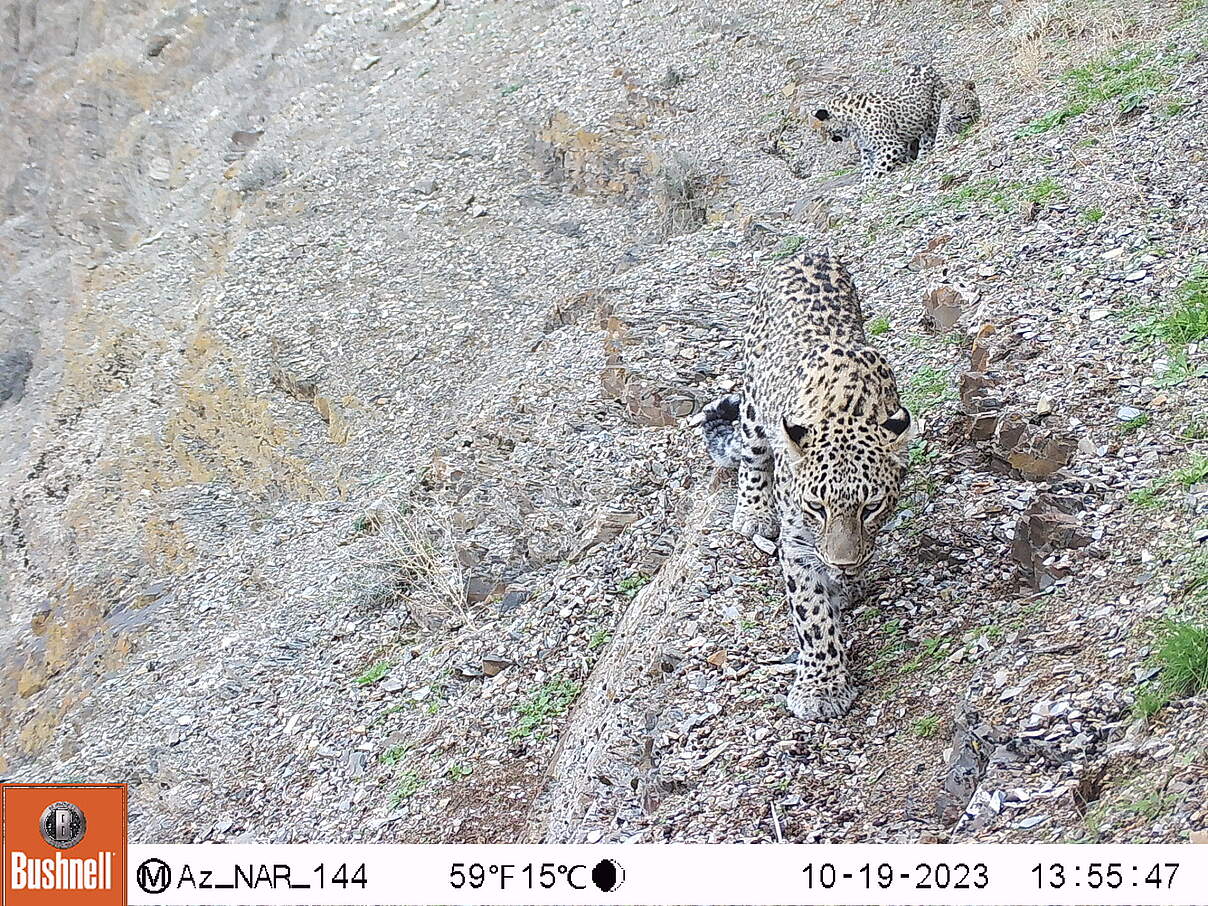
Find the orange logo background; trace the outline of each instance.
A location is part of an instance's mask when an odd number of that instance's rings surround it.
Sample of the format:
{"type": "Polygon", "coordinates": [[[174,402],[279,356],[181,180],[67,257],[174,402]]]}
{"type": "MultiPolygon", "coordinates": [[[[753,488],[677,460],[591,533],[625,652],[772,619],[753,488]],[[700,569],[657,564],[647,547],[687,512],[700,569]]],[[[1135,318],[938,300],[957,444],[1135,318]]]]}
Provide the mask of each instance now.
{"type": "Polygon", "coordinates": [[[3,857],[3,865],[0,869],[0,906],[126,906],[127,858],[127,788],[125,784],[7,784],[0,787],[0,853],[3,857]],[[24,852],[31,859],[54,859],[57,852],[62,858],[93,859],[107,851],[113,853],[112,872],[112,889],[106,890],[12,890],[11,853],[24,852]],[[70,849],[59,849],[48,844],[43,838],[39,828],[40,817],[47,807],[61,801],[73,803],[84,813],[86,829],[82,840],[70,849]]]}

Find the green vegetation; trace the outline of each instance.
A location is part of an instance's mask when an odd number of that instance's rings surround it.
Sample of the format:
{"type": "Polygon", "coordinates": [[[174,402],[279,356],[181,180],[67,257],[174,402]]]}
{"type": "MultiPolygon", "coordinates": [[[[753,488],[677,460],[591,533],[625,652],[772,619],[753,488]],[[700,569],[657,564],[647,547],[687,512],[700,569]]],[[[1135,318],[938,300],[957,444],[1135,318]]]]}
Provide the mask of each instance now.
{"type": "Polygon", "coordinates": [[[1208,413],[1199,413],[1188,416],[1178,430],[1179,437],[1188,441],[1192,441],[1208,439],[1208,413]]]}
{"type": "Polygon", "coordinates": [[[884,316],[877,316],[869,321],[867,327],[868,333],[872,336],[881,336],[887,334],[890,329],[890,321],[884,316]]]}
{"type": "Polygon", "coordinates": [[[1134,707],[1137,716],[1148,720],[1164,706],[1175,699],[1198,694],[1208,688],[1208,625],[1187,620],[1166,620],[1158,627],[1156,652],[1153,660],[1162,668],[1156,679],[1141,689],[1134,707]]]}
{"type": "Polygon", "coordinates": [[[409,748],[403,745],[399,745],[391,748],[382,753],[380,757],[381,763],[388,766],[392,766],[400,762],[405,756],[409,748]]]}
{"type": "Polygon", "coordinates": [[[908,463],[911,468],[917,468],[933,462],[939,458],[939,451],[922,439],[915,439],[908,448],[908,463]]]}
{"type": "Polygon", "coordinates": [[[1064,199],[1068,194],[1065,188],[1056,180],[1047,177],[1034,183],[1013,182],[1005,183],[995,177],[966,184],[942,196],[939,201],[940,207],[964,210],[973,205],[991,205],[1006,213],[1017,209],[1025,202],[1044,204],[1064,199]]]}
{"type": "Polygon", "coordinates": [[[391,666],[389,662],[385,661],[379,661],[372,666],[362,674],[356,678],[356,682],[360,685],[365,686],[371,685],[379,681],[389,673],[391,666]]]}
{"type": "Polygon", "coordinates": [[[790,257],[798,251],[806,241],[804,236],[792,235],[783,238],[772,253],[772,259],[776,261],[784,260],[790,257]]]}
{"type": "Polygon", "coordinates": [[[1202,365],[1196,365],[1191,362],[1188,351],[1184,348],[1176,350],[1171,354],[1165,371],[1155,377],[1154,382],[1155,386],[1162,389],[1178,386],[1192,379],[1202,378],[1208,376],[1208,366],[1202,365]]]}
{"type": "Polygon", "coordinates": [[[606,645],[611,641],[612,635],[609,631],[601,629],[594,632],[588,642],[588,650],[593,651],[606,645]]]}
{"type": "Polygon", "coordinates": [[[424,786],[424,782],[416,770],[409,770],[401,774],[391,799],[391,807],[396,808],[404,801],[416,794],[424,786]]]}
{"type": "Polygon", "coordinates": [[[1063,186],[1053,179],[1047,177],[1029,186],[1021,186],[1024,200],[1039,203],[1044,203],[1065,197],[1066,192],[1063,186]]]}
{"type": "Polygon", "coordinates": [[[1082,215],[1082,219],[1088,223],[1096,223],[1102,220],[1105,214],[1102,208],[1095,207],[1085,209],[1082,215]]]}
{"type": "Polygon", "coordinates": [[[1185,344],[1202,340],[1208,338],[1208,270],[1199,270],[1182,284],[1177,291],[1175,305],[1172,312],[1157,321],[1157,333],[1160,338],[1171,344],[1185,344]]]}
{"type": "Polygon", "coordinates": [[[1125,47],[1069,71],[1061,78],[1067,89],[1064,106],[1033,121],[1017,132],[1020,137],[1041,134],[1082,115],[1092,108],[1107,101],[1115,101],[1119,112],[1127,113],[1139,107],[1168,84],[1171,79],[1152,49],[1134,49],[1125,47]]]}
{"type": "Polygon", "coordinates": [[[1208,271],[1201,269],[1195,272],[1176,289],[1173,304],[1166,310],[1154,307],[1131,306],[1120,313],[1133,321],[1127,329],[1131,341],[1142,343],[1162,342],[1170,349],[1170,363],[1166,371],[1154,381],[1160,387],[1176,386],[1194,378],[1208,376],[1208,366],[1196,365],[1191,360],[1186,346],[1208,339],[1208,271]]]}
{"type": "Polygon", "coordinates": [[[1199,454],[1194,456],[1188,465],[1174,474],[1174,480],[1186,489],[1208,480],[1208,454],[1199,454]]]}
{"type": "Polygon", "coordinates": [[[932,637],[924,640],[919,646],[914,657],[900,668],[902,673],[912,673],[927,667],[935,667],[940,663],[948,652],[948,640],[943,637],[932,637]]]}
{"type": "Polygon", "coordinates": [[[509,731],[510,738],[517,739],[533,736],[538,739],[545,739],[545,734],[538,731],[546,722],[564,714],[579,694],[582,688],[580,684],[570,680],[549,680],[518,707],[520,718],[516,726],[509,731]]]}
{"type": "Polygon", "coordinates": [[[1163,507],[1166,501],[1163,496],[1167,490],[1176,485],[1187,489],[1208,480],[1208,454],[1195,454],[1186,465],[1170,474],[1155,478],[1144,487],[1129,493],[1128,499],[1142,509],[1157,509],[1163,507]]]}
{"type": "Polygon", "coordinates": [[[617,587],[618,592],[631,599],[644,587],[651,582],[651,577],[642,574],[638,574],[622,580],[617,587]]]}
{"type": "Polygon", "coordinates": [[[939,717],[935,715],[929,715],[919,718],[912,723],[912,731],[917,738],[924,739],[931,738],[936,734],[939,724],[939,717]]]}
{"type": "Polygon", "coordinates": [[[473,768],[468,765],[464,765],[457,763],[450,763],[448,769],[448,773],[451,779],[455,782],[470,776],[473,772],[473,768]]]}
{"type": "Polygon", "coordinates": [[[1150,422],[1150,416],[1146,413],[1143,413],[1122,423],[1119,427],[1121,434],[1130,434],[1149,424],[1150,422]]]}
{"type": "Polygon", "coordinates": [[[955,398],[951,382],[951,376],[948,371],[926,365],[921,367],[907,380],[905,389],[902,393],[902,401],[910,411],[920,414],[930,411],[947,400],[955,398]]]}

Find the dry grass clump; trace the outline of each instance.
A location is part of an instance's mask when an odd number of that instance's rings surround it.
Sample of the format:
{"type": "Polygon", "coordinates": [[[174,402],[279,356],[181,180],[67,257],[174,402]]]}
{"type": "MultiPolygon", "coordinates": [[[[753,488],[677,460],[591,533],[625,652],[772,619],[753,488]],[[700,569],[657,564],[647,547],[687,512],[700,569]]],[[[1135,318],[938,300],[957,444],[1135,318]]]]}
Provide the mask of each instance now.
{"type": "Polygon", "coordinates": [[[469,623],[470,619],[467,603],[466,575],[459,558],[449,522],[434,511],[416,508],[402,508],[379,514],[375,517],[378,530],[377,550],[363,562],[369,568],[372,578],[364,589],[373,603],[382,606],[405,607],[410,618],[423,629],[430,630],[452,623],[469,623]]]}
{"type": "Polygon", "coordinates": [[[1026,84],[1039,85],[1064,70],[1069,63],[1092,58],[1118,45],[1142,28],[1148,12],[1143,5],[1115,0],[1026,0],[1014,7],[1009,27],[1009,38],[1014,49],[1011,65],[1014,74],[1026,84]]]}

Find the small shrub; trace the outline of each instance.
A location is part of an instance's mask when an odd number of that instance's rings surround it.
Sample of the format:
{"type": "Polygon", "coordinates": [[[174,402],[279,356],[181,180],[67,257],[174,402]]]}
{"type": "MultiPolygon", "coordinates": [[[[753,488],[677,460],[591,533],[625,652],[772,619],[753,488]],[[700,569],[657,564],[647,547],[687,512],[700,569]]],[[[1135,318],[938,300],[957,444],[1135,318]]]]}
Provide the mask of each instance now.
{"type": "Polygon", "coordinates": [[[595,650],[608,644],[612,638],[612,634],[606,630],[597,630],[590,638],[588,642],[588,650],[595,650]]]}
{"type": "Polygon", "coordinates": [[[1088,223],[1097,223],[1103,219],[1105,213],[1102,208],[1093,207],[1085,209],[1082,215],[1082,219],[1088,223]]]}

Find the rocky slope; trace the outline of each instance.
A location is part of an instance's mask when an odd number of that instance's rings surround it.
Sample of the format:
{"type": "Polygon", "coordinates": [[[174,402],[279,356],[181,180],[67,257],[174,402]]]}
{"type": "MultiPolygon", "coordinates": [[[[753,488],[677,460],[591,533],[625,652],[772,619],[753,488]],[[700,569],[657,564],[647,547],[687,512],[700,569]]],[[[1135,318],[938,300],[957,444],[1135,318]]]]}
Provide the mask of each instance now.
{"type": "Polygon", "coordinates": [[[52,8],[22,0],[5,21],[0,395],[4,483],[0,775],[128,780],[136,841],[1183,840],[1208,824],[1203,692],[1137,719],[1162,616],[1203,619],[1207,348],[1161,332],[1208,264],[1208,191],[1204,183],[1208,15],[1203,3],[933,2],[666,2],[62,3],[52,8]],[[836,251],[852,268],[874,333],[926,426],[903,509],[884,538],[869,599],[848,618],[861,697],[844,720],[803,725],[783,709],[789,639],[774,561],[726,531],[729,475],[714,473],[686,422],[702,402],[739,384],[738,344],[753,285],[770,262],[802,245],[836,251]],[[868,186],[801,119],[830,84],[890,80],[897,61],[922,56],[980,86],[984,120],[931,157],[868,186]]]}

